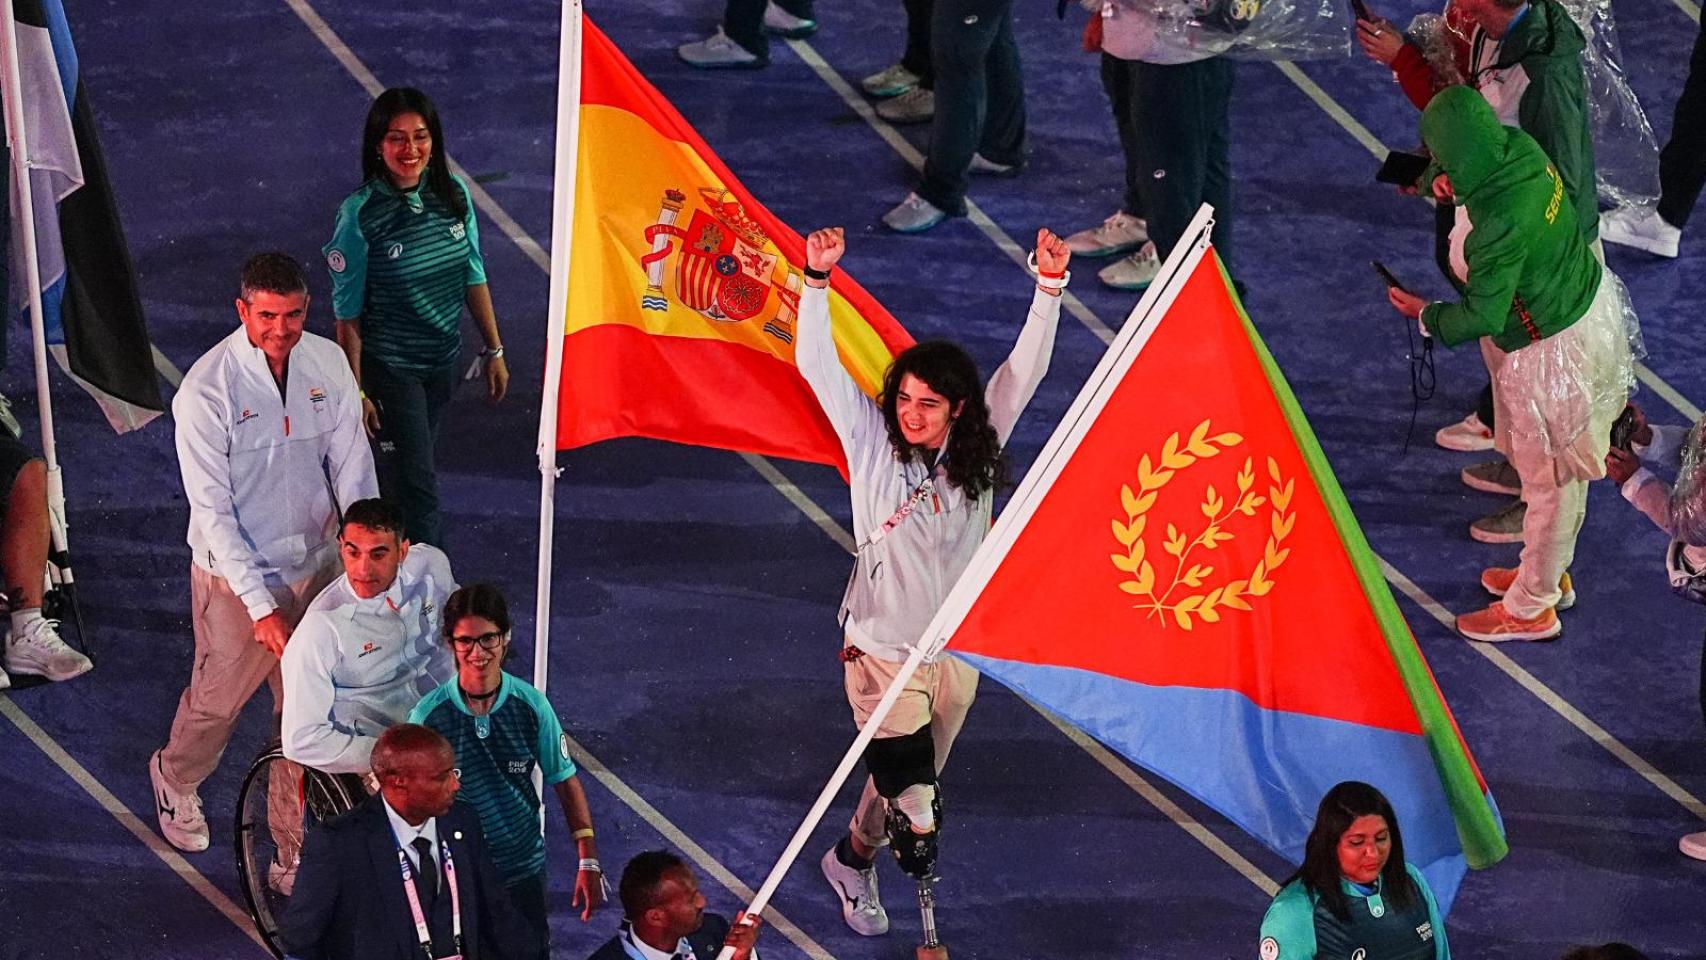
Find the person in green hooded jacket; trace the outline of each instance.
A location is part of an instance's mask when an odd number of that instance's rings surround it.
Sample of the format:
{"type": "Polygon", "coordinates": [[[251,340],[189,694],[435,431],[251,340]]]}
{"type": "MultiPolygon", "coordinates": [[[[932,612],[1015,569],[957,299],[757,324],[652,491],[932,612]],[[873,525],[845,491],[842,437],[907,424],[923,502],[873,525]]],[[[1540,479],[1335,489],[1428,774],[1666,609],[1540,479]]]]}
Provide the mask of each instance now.
{"type": "Polygon", "coordinates": [[[1564,577],[1586,509],[1586,483],[1603,475],[1610,425],[1622,410],[1634,378],[1624,321],[1628,303],[1620,283],[1599,261],[1581,232],[1564,180],[1531,135],[1501,124],[1486,100],[1468,87],[1450,87],[1437,94],[1423,113],[1421,136],[1436,160],[1427,177],[1437,198],[1463,206],[1474,225],[1463,248],[1468,275],[1458,302],[1428,302],[1399,288],[1388,291],[1392,305],[1450,347],[1479,339],[1493,386],[1496,414],[1495,447],[1517,470],[1527,508],[1519,567],[1484,570],[1481,583],[1501,601],[1457,619],[1458,631],[1472,640],[1548,640],[1562,633],[1554,608],[1564,599],[1564,577]]]}

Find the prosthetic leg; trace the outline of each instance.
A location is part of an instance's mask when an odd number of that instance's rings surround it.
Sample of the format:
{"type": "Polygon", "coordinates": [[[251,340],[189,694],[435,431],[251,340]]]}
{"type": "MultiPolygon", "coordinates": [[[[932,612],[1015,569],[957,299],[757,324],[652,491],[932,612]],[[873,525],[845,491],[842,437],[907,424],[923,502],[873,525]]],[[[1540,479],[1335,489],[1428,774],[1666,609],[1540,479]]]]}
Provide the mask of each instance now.
{"type": "Polygon", "coordinates": [[[943,818],[941,790],[936,778],[933,743],[929,725],[907,736],[873,740],[866,752],[867,765],[878,793],[885,799],[886,827],[890,849],[902,870],[916,881],[924,942],[916,948],[916,960],[947,960],[948,951],[939,939],[934,914],[935,901],[933,887],[938,878],[935,871],[943,818]]]}

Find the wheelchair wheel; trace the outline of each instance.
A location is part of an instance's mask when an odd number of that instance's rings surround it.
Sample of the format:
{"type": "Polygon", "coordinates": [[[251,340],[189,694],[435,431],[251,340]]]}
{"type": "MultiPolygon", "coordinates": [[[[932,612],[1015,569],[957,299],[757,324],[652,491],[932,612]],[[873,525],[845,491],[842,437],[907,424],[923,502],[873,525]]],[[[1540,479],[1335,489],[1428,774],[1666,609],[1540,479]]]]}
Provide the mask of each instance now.
{"type": "Polygon", "coordinates": [[[317,824],[351,809],[366,796],[359,776],[333,775],[305,768],[285,758],[280,743],[275,739],[254,759],[239,791],[235,822],[235,860],[247,909],[263,942],[276,958],[284,955],[278,940],[278,928],[296,877],[296,866],[304,836],[304,825],[317,824]]]}

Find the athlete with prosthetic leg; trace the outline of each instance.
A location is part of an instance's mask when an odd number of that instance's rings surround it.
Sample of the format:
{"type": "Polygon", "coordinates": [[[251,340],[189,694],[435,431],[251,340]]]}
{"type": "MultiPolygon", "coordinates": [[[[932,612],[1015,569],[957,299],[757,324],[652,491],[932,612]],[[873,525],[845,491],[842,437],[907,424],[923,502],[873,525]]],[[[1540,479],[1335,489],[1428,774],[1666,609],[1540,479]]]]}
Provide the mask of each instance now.
{"type": "MultiPolygon", "coordinates": [[[[898,355],[886,374],[879,403],[866,396],[841,364],[831,335],[829,276],[846,249],[841,228],[816,230],[807,239],[805,286],[800,301],[795,360],[840,439],[849,465],[854,533],[859,539],[856,566],[840,608],[845,687],[856,724],[864,725],[990,528],[995,489],[1007,480],[1002,448],[1049,366],[1070,253],[1063,240],[1044,228],[1037,235],[1036,287],[1026,321],[1009,357],[984,387],[974,361],[957,345],[941,341],[921,342],[898,355]]],[[[870,937],[888,932],[889,921],[880,901],[874,860],[877,848],[889,844],[904,870],[918,880],[927,940],[921,956],[946,956],[934,935],[932,882],[941,820],[941,794],[936,781],[974,698],[979,674],[958,658],[930,657],[912,674],[865,754],[869,776],[847,836],[823,856],[822,870],[842,901],[843,916],[854,931],[870,937]]]]}

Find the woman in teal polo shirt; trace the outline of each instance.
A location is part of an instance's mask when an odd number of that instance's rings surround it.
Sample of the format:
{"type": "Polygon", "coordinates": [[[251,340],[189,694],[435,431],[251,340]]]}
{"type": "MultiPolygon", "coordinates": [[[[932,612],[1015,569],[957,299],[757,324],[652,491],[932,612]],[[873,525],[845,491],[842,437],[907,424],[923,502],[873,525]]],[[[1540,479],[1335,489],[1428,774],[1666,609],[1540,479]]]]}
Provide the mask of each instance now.
{"type": "Polygon", "coordinates": [[[1321,801],[1313,828],[1306,841],[1304,863],[1278,892],[1261,923],[1259,957],[1264,960],[1450,960],[1444,924],[1433,895],[1421,873],[1406,863],[1398,822],[1390,803],[1377,789],[1363,782],[1345,781],[1332,788],[1321,801]]]}
{"type": "Polygon", "coordinates": [[[504,397],[509,377],[479,245],[477,223],[466,183],[450,172],[438,112],[429,97],[414,88],[392,88],[375,99],[366,118],[361,151],[363,183],[339,208],[333,237],[323,250],[332,277],[337,336],[361,387],[364,422],[375,447],[376,466],[382,493],[403,505],[409,540],[443,546],[434,450],[442,409],[454,390],[461,347],[460,318],[465,305],[484,343],[481,353],[489,401],[495,403],[504,397]]]}

